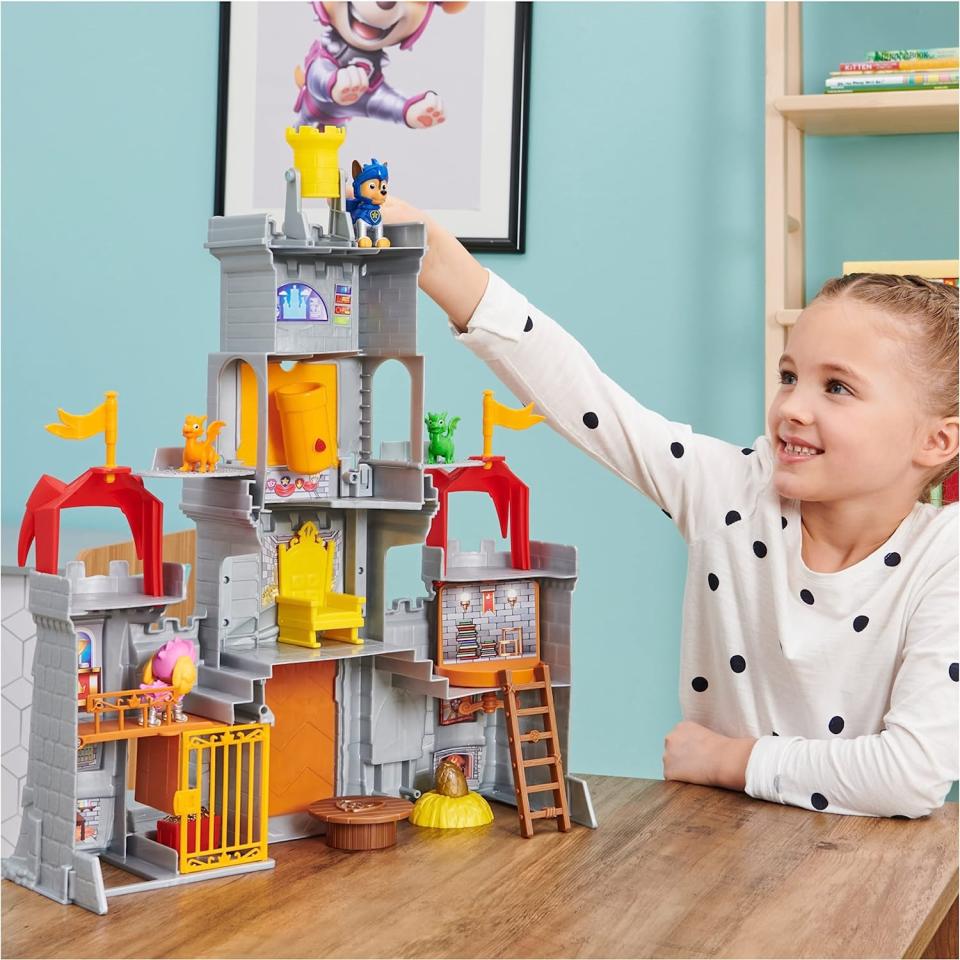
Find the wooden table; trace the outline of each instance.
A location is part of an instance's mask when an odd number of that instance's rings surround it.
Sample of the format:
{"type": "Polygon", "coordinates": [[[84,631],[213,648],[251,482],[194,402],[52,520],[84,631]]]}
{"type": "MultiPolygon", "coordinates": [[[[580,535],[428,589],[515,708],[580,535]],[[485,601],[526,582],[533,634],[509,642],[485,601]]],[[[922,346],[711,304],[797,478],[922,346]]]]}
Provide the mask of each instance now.
{"type": "Polygon", "coordinates": [[[386,848],[393,845],[397,838],[397,825],[399,821],[408,819],[414,808],[413,802],[394,797],[367,797],[354,795],[328,798],[311,803],[307,808],[310,815],[326,823],[326,843],[332,848],[351,851],[363,851],[386,848]]]}
{"type": "Polygon", "coordinates": [[[588,776],[601,826],[597,832],[578,826],[565,835],[542,823],[531,841],[519,838],[515,810],[496,804],[494,824],[465,831],[423,830],[401,822],[397,846],[364,854],[331,850],[320,837],[271,846],[276,870],[110,899],[110,913],[100,918],[77,907],[64,907],[8,882],[2,883],[3,957],[742,957],[920,957],[957,897],[957,804],[948,804],[925,821],[890,821],[815,813],[754,800],[742,794],[677,783],[588,776]]]}

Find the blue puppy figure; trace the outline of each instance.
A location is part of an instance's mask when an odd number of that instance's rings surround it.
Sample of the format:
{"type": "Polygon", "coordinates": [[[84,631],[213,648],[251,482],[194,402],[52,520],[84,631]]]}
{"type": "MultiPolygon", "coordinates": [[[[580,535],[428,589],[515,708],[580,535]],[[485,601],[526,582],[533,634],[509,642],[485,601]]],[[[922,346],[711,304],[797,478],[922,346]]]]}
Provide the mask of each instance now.
{"type": "Polygon", "coordinates": [[[358,238],[357,242],[359,247],[369,247],[375,244],[378,247],[390,247],[390,241],[383,234],[382,214],[380,208],[387,196],[389,175],[386,163],[381,164],[376,158],[372,158],[371,162],[362,166],[358,161],[353,161],[352,168],[354,198],[347,200],[347,210],[351,215],[358,238]]]}

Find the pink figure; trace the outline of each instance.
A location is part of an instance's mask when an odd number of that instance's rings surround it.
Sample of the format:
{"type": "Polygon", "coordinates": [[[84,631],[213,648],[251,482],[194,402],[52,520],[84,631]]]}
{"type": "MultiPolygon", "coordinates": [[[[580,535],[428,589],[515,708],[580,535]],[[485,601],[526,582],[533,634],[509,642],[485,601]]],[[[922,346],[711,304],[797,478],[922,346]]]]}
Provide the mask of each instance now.
{"type": "MultiPolygon", "coordinates": [[[[197,657],[192,641],[184,638],[174,638],[158,649],[147,663],[143,675],[143,681],[140,686],[143,691],[159,687],[173,686],[174,712],[174,721],[181,723],[186,722],[187,717],[183,711],[182,702],[183,698],[195,685],[197,677],[197,657]]],[[[160,721],[157,705],[169,699],[169,693],[165,692],[152,697],[153,704],[149,707],[148,724],[152,726],[160,725],[160,721]]]]}

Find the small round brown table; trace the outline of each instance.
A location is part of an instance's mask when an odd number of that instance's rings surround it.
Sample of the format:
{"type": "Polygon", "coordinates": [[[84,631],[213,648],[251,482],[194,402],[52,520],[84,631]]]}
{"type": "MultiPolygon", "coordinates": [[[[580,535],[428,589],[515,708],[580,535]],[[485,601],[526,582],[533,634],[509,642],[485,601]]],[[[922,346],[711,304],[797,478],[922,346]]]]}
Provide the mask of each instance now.
{"type": "Polygon", "coordinates": [[[397,836],[397,822],[408,818],[413,809],[413,804],[401,798],[373,796],[345,796],[319,800],[309,805],[308,812],[327,824],[326,841],[331,848],[352,851],[380,849],[395,845],[397,836]]]}

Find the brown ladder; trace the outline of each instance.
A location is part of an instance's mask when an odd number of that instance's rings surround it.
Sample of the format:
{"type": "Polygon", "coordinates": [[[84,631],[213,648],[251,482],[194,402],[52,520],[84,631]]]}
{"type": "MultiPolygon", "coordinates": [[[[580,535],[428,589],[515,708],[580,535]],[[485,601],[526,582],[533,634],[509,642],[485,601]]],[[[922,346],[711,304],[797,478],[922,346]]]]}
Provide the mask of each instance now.
{"type": "Polygon", "coordinates": [[[555,711],[548,665],[542,662],[534,668],[534,682],[515,685],[511,670],[501,671],[501,682],[518,812],[523,838],[533,837],[533,820],[555,818],[560,832],[570,831],[570,821],[565,783],[560,755],[555,711]],[[535,811],[530,810],[530,794],[553,791],[554,805],[535,811]],[[537,743],[543,740],[547,741],[548,756],[526,759],[523,755],[523,743],[537,743]],[[536,729],[520,734],[519,718],[526,716],[543,716],[543,730],[536,729]],[[547,767],[549,781],[542,784],[528,784],[526,771],[534,767],[547,767]],[[539,691],[539,701],[535,706],[521,707],[518,695],[526,691],[539,691]]]}

